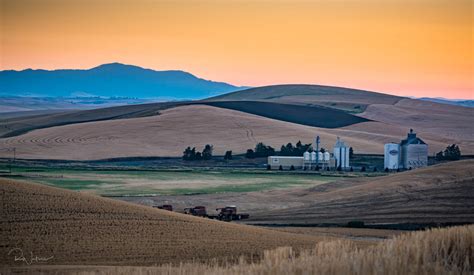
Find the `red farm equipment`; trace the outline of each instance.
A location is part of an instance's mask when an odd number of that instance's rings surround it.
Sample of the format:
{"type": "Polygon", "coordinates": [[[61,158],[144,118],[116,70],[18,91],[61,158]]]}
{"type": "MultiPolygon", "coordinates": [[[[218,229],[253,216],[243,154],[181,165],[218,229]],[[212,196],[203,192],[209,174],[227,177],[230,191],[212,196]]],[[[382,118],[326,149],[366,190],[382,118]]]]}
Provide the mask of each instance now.
{"type": "Polygon", "coordinates": [[[172,205],[166,204],[162,205],[154,206],[152,207],[165,210],[172,211],[173,211],[173,209],[172,205]]]}

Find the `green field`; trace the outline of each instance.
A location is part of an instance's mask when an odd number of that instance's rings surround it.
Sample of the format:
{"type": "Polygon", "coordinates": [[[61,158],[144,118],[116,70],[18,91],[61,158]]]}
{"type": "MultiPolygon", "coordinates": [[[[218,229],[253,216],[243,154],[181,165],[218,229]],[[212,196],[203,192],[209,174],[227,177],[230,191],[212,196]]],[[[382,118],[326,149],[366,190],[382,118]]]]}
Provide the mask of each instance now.
{"type": "Polygon", "coordinates": [[[67,189],[93,193],[105,196],[137,196],[160,195],[181,195],[204,194],[235,192],[248,192],[297,187],[311,187],[326,182],[335,180],[336,178],[311,174],[294,174],[262,171],[240,170],[219,170],[215,171],[203,170],[158,170],[154,171],[146,170],[107,170],[43,168],[15,168],[13,174],[22,179],[67,189]]]}

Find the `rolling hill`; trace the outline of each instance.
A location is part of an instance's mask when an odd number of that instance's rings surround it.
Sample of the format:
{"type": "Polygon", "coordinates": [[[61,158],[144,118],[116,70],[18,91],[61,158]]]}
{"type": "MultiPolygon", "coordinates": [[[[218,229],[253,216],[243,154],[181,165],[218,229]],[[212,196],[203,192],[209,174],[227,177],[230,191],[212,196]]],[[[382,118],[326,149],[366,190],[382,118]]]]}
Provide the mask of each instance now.
{"type": "Polygon", "coordinates": [[[45,264],[54,265],[150,265],[196,261],[237,257],[241,255],[254,256],[262,255],[263,250],[284,246],[292,246],[298,249],[311,247],[322,238],[279,232],[248,226],[205,219],[127,203],[76,192],[59,189],[47,186],[12,180],[0,179],[0,195],[3,206],[0,218],[1,239],[0,254],[0,266],[24,266],[22,261],[14,261],[14,255],[9,252],[13,249],[20,249],[28,256],[30,252],[39,257],[52,258],[45,264]]]}
{"type": "Polygon", "coordinates": [[[315,105],[321,105],[333,108],[357,113],[363,111],[365,107],[371,104],[394,104],[403,98],[401,97],[380,93],[348,88],[316,85],[287,84],[289,85],[276,85],[252,88],[244,90],[228,93],[210,98],[207,100],[214,101],[266,101],[310,106],[315,105]]]}
{"type": "Polygon", "coordinates": [[[346,223],[350,221],[363,221],[367,223],[445,223],[449,222],[468,223],[474,223],[474,164],[474,160],[466,160],[447,163],[414,170],[373,179],[353,180],[347,180],[323,184],[316,187],[291,194],[301,202],[307,202],[302,206],[258,213],[252,216],[252,223],[318,224],[323,223],[346,223]]]}
{"type": "Polygon", "coordinates": [[[48,71],[44,70],[35,70],[29,69],[21,71],[8,70],[0,71],[0,95],[58,97],[83,96],[122,97],[171,99],[199,99],[240,89],[241,88],[225,83],[205,80],[183,71],[157,71],[136,66],[114,63],[101,65],[87,70],[73,70],[69,69],[48,71]]]}
{"type": "MultiPolygon", "coordinates": [[[[407,128],[393,127],[386,129],[386,125],[376,122],[366,122],[335,129],[313,127],[271,119],[238,111],[203,105],[191,105],[171,108],[160,111],[160,115],[123,119],[112,119],[38,129],[18,136],[0,139],[0,148],[16,148],[17,158],[36,159],[62,159],[89,160],[120,157],[155,156],[173,156],[180,157],[187,146],[194,146],[201,148],[207,144],[214,144],[214,155],[223,155],[226,150],[231,150],[235,153],[243,153],[249,148],[254,148],[256,143],[262,141],[277,148],[286,143],[299,141],[311,143],[316,135],[321,135],[321,147],[332,148],[338,135],[342,138],[359,153],[383,153],[383,144],[404,137],[407,128]]],[[[423,139],[430,144],[430,149],[432,153],[445,148],[445,144],[437,135],[422,134],[423,139]]],[[[1,149],[0,156],[9,158],[12,153],[1,149]]],[[[460,143],[462,148],[471,148],[464,143],[460,143]]]]}
{"type": "MultiPolygon", "coordinates": [[[[257,142],[263,142],[277,148],[283,144],[299,141],[311,143],[316,135],[321,135],[323,148],[332,148],[337,136],[341,137],[358,153],[383,154],[383,144],[390,142],[399,142],[411,127],[428,143],[431,155],[454,143],[459,145],[463,154],[474,154],[474,137],[471,120],[474,115],[474,109],[362,91],[343,89],[334,95],[329,92],[319,92],[321,85],[310,89],[305,85],[277,86],[281,98],[264,99],[240,100],[224,100],[220,97],[207,100],[143,104],[79,111],[75,111],[0,119],[0,150],[0,157],[10,157],[9,149],[16,147],[19,158],[51,159],[70,159],[85,160],[121,157],[158,156],[181,156],[183,150],[188,146],[202,147],[206,144],[214,144],[215,154],[222,154],[227,150],[242,154],[249,148],[253,148],[257,142]],[[358,106],[365,104],[359,113],[336,106],[320,104],[322,96],[326,100],[338,100],[336,104],[350,101],[358,106]],[[300,89],[306,100],[312,99],[313,103],[296,102],[290,103],[287,99],[293,94],[297,95],[300,89]],[[289,89],[286,96],[282,89],[289,89]]],[[[264,87],[228,94],[234,98],[239,94],[255,94],[262,98],[270,88],[264,87]]]]}

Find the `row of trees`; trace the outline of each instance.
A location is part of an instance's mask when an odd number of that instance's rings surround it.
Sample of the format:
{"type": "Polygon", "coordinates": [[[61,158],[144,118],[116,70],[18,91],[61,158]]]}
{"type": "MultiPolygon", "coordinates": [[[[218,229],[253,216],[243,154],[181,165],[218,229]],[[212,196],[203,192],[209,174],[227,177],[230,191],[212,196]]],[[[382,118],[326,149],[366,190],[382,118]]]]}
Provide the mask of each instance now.
{"type": "Polygon", "coordinates": [[[435,157],[437,161],[446,160],[459,160],[461,157],[461,152],[459,146],[455,144],[451,144],[453,145],[446,146],[448,147],[443,151],[438,152],[435,157]]]}
{"type": "MultiPolygon", "coordinates": [[[[248,149],[246,152],[245,157],[250,159],[277,155],[286,156],[302,156],[304,152],[308,151],[312,153],[313,149],[311,143],[307,144],[304,144],[300,141],[298,141],[295,146],[291,143],[286,144],[281,146],[280,150],[281,151],[277,153],[273,147],[266,145],[261,142],[257,143],[254,149],[248,149]]],[[[202,153],[196,150],[196,148],[187,147],[183,153],[183,160],[189,161],[198,160],[208,160],[212,159],[213,149],[213,145],[207,144],[202,151],[202,153]]],[[[230,160],[233,158],[232,151],[226,151],[224,156],[224,160],[230,160]]],[[[352,146],[350,149],[350,158],[352,158],[353,153],[352,146]]],[[[324,148],[320,148],[320,152],[324,153],[326,151],[324,148]]]]}
{"type": "Polygon", "coordinates": [[[279,155],[284,156],[302,156],[304,152],[309,151],[307,150],[312,151],[311,143],[307,144],[302,144],[302,142],[298,141],[294,147],[291,142],[286,145],[282,145],[280,151],[279,155]]]}
{"type": "Polygon", "coordinates": [[[270,156],[275,155],[276,152],[274,148],[270,146],[265,145],[264,143],[260,142],[255,146],[255,150],[251,149],[248,149],[246,153],[245,157],[251,159],[261,157],[266,157],[270,156]]]}
{"type": "Polygon", "coordinates": [[[209,144],[207,144],[202,151],[202,153],[198,151],[196,151],[196,148],[187,147],[183,153],[183,160],[189,161],[200,160],[208,160],[212,159],[213,150],[213,146],[209,144]]]}

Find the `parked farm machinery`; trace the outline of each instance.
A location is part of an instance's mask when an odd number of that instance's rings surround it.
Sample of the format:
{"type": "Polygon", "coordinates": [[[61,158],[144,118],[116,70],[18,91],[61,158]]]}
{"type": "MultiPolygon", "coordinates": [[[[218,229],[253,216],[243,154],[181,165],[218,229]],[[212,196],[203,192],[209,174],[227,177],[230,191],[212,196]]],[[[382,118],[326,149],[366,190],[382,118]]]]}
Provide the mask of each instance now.
{"type": "Polygon", "coordinates": [[[189,214],[191,215],[213,219],[224,221],[229,221],[237,220],[248,219],[250,215],[246,213],[237,213],[237,207],[233,205],[232,206],[228,206],[221,208],[217,208],[216,211],[218,211],[218,215],[213,215],[207,214],[206,208],[203,206],[198,206],[191,208],[185,208],[184,210],[185,214],[189,214]]]}

